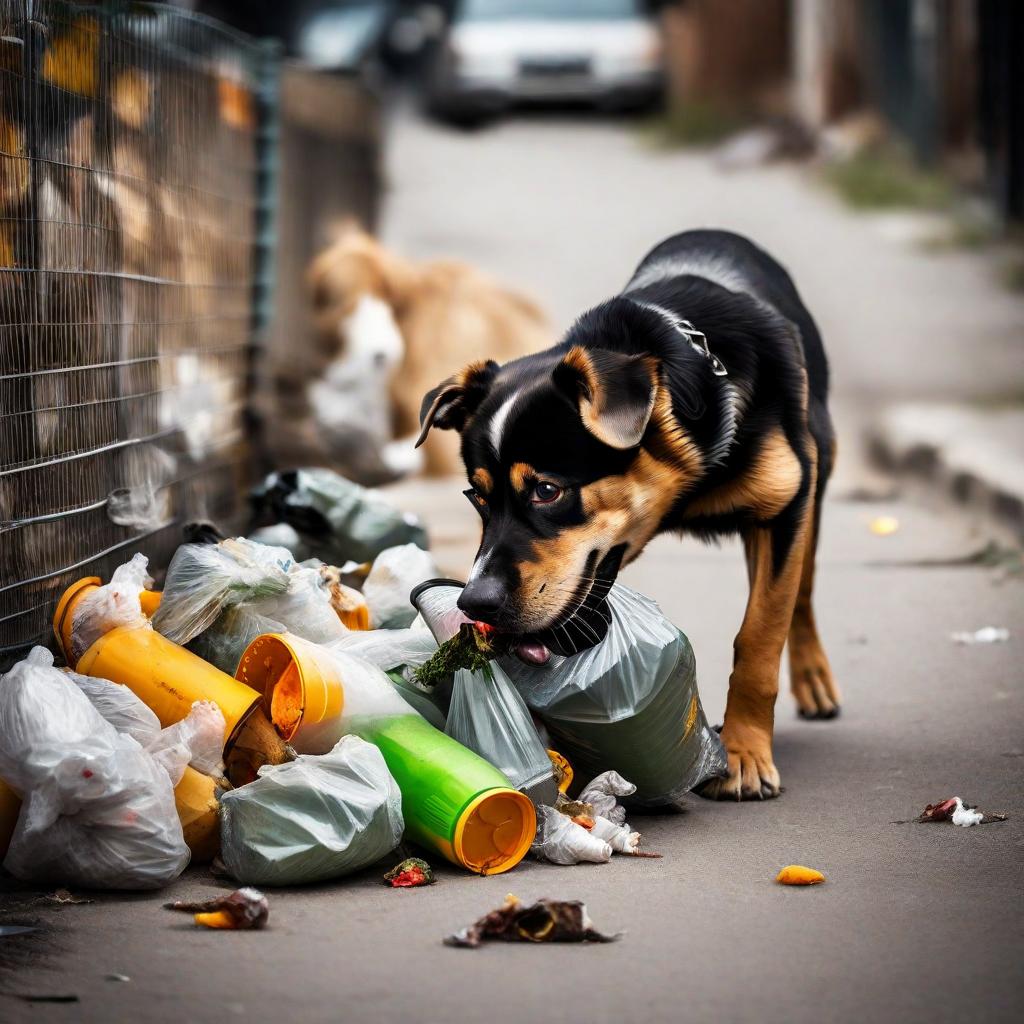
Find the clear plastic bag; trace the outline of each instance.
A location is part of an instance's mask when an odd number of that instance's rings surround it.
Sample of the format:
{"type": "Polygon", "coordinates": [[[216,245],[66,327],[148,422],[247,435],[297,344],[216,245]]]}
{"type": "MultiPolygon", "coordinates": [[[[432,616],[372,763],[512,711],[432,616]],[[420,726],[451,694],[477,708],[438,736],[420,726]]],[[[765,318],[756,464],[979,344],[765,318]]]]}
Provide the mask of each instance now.
{"type": "Polygon", "coordinates": [[[340,565],[347,561],[370,562],[385,549],[410,542],[425,550],[428,546],[427,535],[416,517],[402,512],[380,495],[348,480],[332,470],[311,468],[272,474],[251,494],[255,512],[262,523],[288,523],[299,532],[309,551],[329,564],[340,565]]]}
{"type": "Polygon", "coordinates": [[[103,889],[153,889],[166,885],[180,874],[189,860],[168,772],[129,735],[120,733],[104,719],[67,673],[53,667],[52,654],[39,646],[0,680],[0,776],[22,796],[22,809],[3,865],[19,879],[103,889]]]}
{"type": "Polygon", "coordinates": [[[291,763],[261,768],[257,780],[222,797],[222,859],[232,875],[245,884],[290,885],[316,882],[347,875],[369,865],[396,848],[404,830],[400,793],[378,748],[355,736],[345,736],[325,755],[301,755],[291,763]]]}
{"type": "Polygon", "coordinates": [[[595,776],[610,769],[618,770],[638,787],[628,803],[649,807],[676,805],[685,793],[709,779],[726,773],[728,761],[718,735],[708,726],[699,698],[693,652],[686,637],[664,617],[655,602],[617,583],[607,596],[611,620],[605,639],[596,646],[570,657],[553,655],[545,666],[528,665],[511,656],[500,660],[525,702],[547,724],[553,746],[570,760],[578,777],[595,776]]]}
{"type": "Polygon", "coordinates": [[[445,732],[495,766],[507,777],[514,788],[527,792],[536,802],[553,803],[557,795],[552,764],[533,724],[529,710],[502,669],[493,663],[490,679],[483,673],[463,669],[455,673],[445,732]]]}
{"type": "Polygon", "coordinates": [[[155,628],[170,640],[187,645],[195,653],[232,675],[248,643],[262,632],[289,632],[317,643],[330,642],[348,633],[331,603],[331,595],[317,567],[297,565],[286,548],[274,547],[237,537],[214,544],[186,544],[178,548],[168,569],[161,604],[152,621],[155,628]]]}
{"type": "Polygon", "coordinates": [[[393,629],[409,627],[418,613],[410,601],[410,593],[417,585],[438,575],[438,570],[431,555],[416,545],[411,543],[386,549],[377,556],[363,586],[363,594],[369,607],[371,623],[374,629],[385,628],[393,629]]]}
{"type": "Polygon", "coordinates": [[[149,627],[149,621],[143,613],[139,596],[141,591],[150,587],[153,582],[148,572],[148,558],[138,552],[131,560],[115,569],[108,583],[85,595],[75,604],[72,621],[70,661],[75,665],[94,642],[111,630],[118,627],[134,628],[149,627]]]}
{"type": "Polygon", "coordinates": [[[177,549],[168,567],[160,606],[152,619],[154,628],[169,640],[183,645],[210,628],[227,608],[258,599],[287,593],[290,584],[289,571],[294,561],[287,550],[236,538],[213,544],[183,544],[177,549]]]}

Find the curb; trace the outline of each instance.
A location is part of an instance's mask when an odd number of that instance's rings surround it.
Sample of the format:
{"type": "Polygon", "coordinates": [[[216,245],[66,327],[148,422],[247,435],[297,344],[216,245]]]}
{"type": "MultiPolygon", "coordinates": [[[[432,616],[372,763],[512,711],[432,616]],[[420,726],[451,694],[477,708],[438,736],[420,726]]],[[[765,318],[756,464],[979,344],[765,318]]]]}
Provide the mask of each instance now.
{"type": "Polygon", "coordinates": [[[1024,408],[987,408],[955,404],[909,403],[884,408],[868,431],[868,455],[877,466],[893,474],[911,476],[928,484],[930,488],[989,519],[1003,529],[1009,529],[1018,543],[1024,543],[1024,408]]]}

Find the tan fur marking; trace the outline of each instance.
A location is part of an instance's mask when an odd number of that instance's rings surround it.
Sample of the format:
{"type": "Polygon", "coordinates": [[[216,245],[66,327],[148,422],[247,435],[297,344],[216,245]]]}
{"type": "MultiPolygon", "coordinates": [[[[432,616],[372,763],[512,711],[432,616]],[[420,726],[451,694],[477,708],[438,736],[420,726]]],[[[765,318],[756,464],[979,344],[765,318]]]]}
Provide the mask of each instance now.
{"type": "Polygon", "coordinates": [[[487,469],[482,467],[473,471],[471,475],[470,480],[474,487],[480,492],[484,494],[490,494],[493,489],[493,478],[487,469]]]}
{"type": "Polygon", "coordinates": [[[792,621],[804,565],[805,552],[811,527],[816,464],[812,462],[809,496],[785,562],[778,574],[774,571],[771,529],[758,526],[749,528],[744,536],[750,591],[744,619],[736,639],[736,661],[730,678],[724,724],[721,735],[729,759],[729,778],[713,781],[706,791],[707,795],[722,797],[759,796],[765,786],[773,796],[779,792],[779,777],[772,758],[772,736],[781,656],[792,621]]]}
{"type": "Polygon", "coordinates": [[[654,427],[653,436],[649,435],[645,447],[659,461],[671,463],[681,470],[683,482],[689,483],[699,478],[704,472],[702,452],[675,416],[667,387],[659,383],[656,389],[654,406],[650,423],[654,427]]]}
{"type": "Polygon", "coordinates": [[[768,435],[749,470],[741,477],[688,504],[686,511],[686,518],[723,515],[743,509],[753,511],[758,518],[766,521],[775,517],[787,507],[799,490],[802,474],[800,463],[781,430],[776,429],[768,435]]]}
{"type": "MultiPolygon", "coordinates": [[[[620,544],[628,545],[624,562],[633,561],[651,538],[682,486],[684,474],[677,466],[658,460],[642,449],[626,474],[604,478],[582,488],[581,499],[587,521],[582,525],[562,530],[553,538],[534,541],[532,558],[520,564],[521,590],[531,628],[540,628],[562,617],[569,609],[590,553],[596,549],[601,556],[620,544]]],[[[512,473],[520,468],[527,473],[535,472],[524,464],[515,464],[512,473]]]]}
{"type": "Polygon", "coordinates": [[[519,462],[512,465],[509,471],[509,476],[511,484],[516,491],[521,494],[525,492],[527,488],[527,481],[532,478],[536,478],[538,474],[536,470],[528,464],[519,462]]]}

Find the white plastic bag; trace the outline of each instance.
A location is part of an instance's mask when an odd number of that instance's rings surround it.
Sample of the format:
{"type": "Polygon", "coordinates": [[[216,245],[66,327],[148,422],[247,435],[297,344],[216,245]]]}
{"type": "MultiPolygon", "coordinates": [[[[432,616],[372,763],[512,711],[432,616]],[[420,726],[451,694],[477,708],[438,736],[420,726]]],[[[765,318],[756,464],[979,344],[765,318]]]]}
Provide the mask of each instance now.
{"type": "Polygon", "coordinates": [[[438,575],[438,570],[431,555],[415,544],[409,543],[382,551],[374,561],[370,572],[363,586],[363,593],[369,607],[371,624],[375,628],[397,628],[408,627],[416,616],[417,612],[410,602],[410,592],[419,584],[438,575]]]}
{"type": "Polygon", "coordinates": [[[96,710],[117,732],[129,735],[145,748],[157,740],[161,732],[161,725],[155,713],[137,697],[135,693],[126,686],[101,678],[83,675],[65,669],[66,674],[85,695],[96,710]]]}
{"type": "Polygon", "coordinates": [[[108,583],[85,595],[75,606],[72,620],[70,661],[75,665],[96,640],[116,627],[140,628],[149,627],[149,621],[142,611],[139,593],[153,584],[148,572],[148,558],[139,552],[131,560],[115,569],[108,583]]]}
{"type": "Polygon", "coordinates": [[[195,701],[187,716],[161,731],[160,735],[147,746],[147,750],[164,766],[175,787],[180,780],[188,764],[198,772],[216,778],[224,778],[223,750],[225,742],[226,722],[220,707],[213,701],[195,701]]]}
{"type": "Polygon", "coordinates": [[[455,673],[445,732],[499,769],[509,780],[512,787],[525,791],[539,802],[553,802],[557,795],[552,764],[533,724],[530,712],[502,669],[496,664],[491,664],[490,674],[462,669],[455,673]]]}
{"type": "Polygon", "coordinates": [[[172,782],[167,771],[129,735],[120,733],[104,719],[66,673],[53,667],[52,654],[39,646],[0,680],[0,776],[22,796],[22,809],[3,865],[19,879],[103,889],[149,889],[162,887],[177,877],[188,863],[189,855],[175,806],[172,782]]]}
{"type": "Polygon", "coordinates": [[[425,663],[437,650],[438,645],[427,627],[414,625],[403,629],[387,629],[353,630],[328,645],[331,649],[344,652],[367,661],[386,671],[418,667],[425,663]]]}
{"type": "Polygon", "coordinates": [[[612,847],[606,842],[594,836],[587,830],[553,807],[540,804],[537,808],[538,820],[538,830],[530,851],[539,858],[559,865],[574,865],[581,862],[606,863],[612,858],[612,847]]]}
{"type": "Polygon", "coordinates": [[[232,875],[245,884],[290,885],[321,881],[356,872],[382,857],[399,845],[404,828],[400,793],[378,748],[355,736],[345,736],[325,755],[301,755],[294,761],[278,766],[263,766],[256,781],[225,794],[222,800],[222,859],[232,875]]]}
{"type": "Polygon", "coordinates": [[[637,786],[630,802],[647,808],[678,804],[683,795],[707,780],[727,773],[727,759],[719,737],[708,725],[698,695],[694,655],[686,637],[664,617],[656,603],[618,583],[611,588],[607,602],[611,620],[605,638],[595,646],[569,657],[553,655],[545,665],[528,665],[511,655],[500,660],[525,702],[547,725],[553,746],[569,759],[578,777],[595,776],[610,769],[618,770],[637,786]]]}

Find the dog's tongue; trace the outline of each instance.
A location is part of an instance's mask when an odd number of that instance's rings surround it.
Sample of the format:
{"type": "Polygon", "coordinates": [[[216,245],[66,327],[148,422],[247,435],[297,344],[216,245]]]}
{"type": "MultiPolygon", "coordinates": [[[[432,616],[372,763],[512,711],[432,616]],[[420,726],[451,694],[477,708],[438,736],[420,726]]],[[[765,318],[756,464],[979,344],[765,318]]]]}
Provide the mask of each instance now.
{"type": "Polygon", "coordinates": [[[550,651],[546,646],[536,641],[519,641],[513,649],[520,660],[528,664],[543,665],[547,663],[550,657],[550,651]]]}

